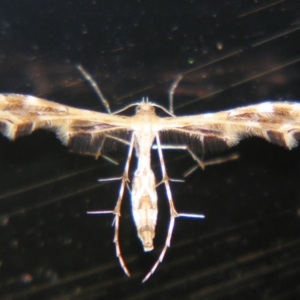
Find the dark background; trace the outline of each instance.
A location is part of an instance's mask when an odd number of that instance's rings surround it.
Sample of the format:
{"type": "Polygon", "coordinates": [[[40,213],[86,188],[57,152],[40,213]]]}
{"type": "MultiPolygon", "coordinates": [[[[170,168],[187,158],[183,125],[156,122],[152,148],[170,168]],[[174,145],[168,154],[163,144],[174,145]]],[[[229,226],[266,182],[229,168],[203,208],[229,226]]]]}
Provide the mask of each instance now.
{"type": "MultiPolygon", "coordinates": [[[[257,138],[246,140],[227,152],[210,156],[216,157],[236,152],[241,156],[239,160],[209,167],[205,171],[197,170],[182,183],[172,183],[174,201],[178,212],[205,213],[205,220],[177,219],[170,249],[154,275],[144,285],[140,282],[157,258],[164,242],[168,219],[168,206],[163,185],[158,188],[160,210],[154,252],[144,254],[131,218],[129,196],[127,192],[124,200],[120,235],[122,251],[132,276],[126,278],[114,254],[112,215],[92,216],[85,213],[89,210],[110,210],[116,204],[119,182],[98,183],[96,179],[121,175],[126,152],[124,148],[109,154],[121,163],[118,167],[104,161],[69,153],[50,132],[38,132],[12,143],[5,138],[0,137],[0,299],[154,299],[298,299],[300,292],[300,187],[300,149],[287,151],[257,138]]],[[[75,67],[78,62],[87,69],[99,84],[114,111],[147,96],[156,103],[167,106],[167,92],[177,74],[185,75],[175,93],[175,114],[180,115],[222,110],[270,100],[300,100],[300,8],[297,1],[99,1],[1,1],[0,6],[0,92],[29,94],[77,107],[104,111],[94,92],[75,67]]],[[[194,162],[184,151],[165,151],[165,158],[170,176],[178,179],[194,162]]],[[[153,152],[153,168],[160,181],[160,170],[156,160],[157,154],[153,152]]]]}

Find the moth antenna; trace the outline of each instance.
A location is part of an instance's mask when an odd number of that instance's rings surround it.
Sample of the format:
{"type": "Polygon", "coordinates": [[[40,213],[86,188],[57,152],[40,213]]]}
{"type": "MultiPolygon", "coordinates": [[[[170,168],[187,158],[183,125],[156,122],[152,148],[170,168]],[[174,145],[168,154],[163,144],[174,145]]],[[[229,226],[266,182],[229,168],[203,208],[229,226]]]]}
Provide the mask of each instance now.
{"type": "Polygon", "coordinates": [[[110,115],[111,113],[110,107],[108,102],[105,98],[98,85],[89,73],[79,64],[77,64],[76,67],[82,75],[84,77],[94,90],[98,96],[100,100],[104,106],[106,110],[110,115]]]}
{"type": "Polygon", "coordinates": [[[182,79],[182,76],[180,75],[176,77],[169,90],[169,111],[172,115],[174,112],[173,98],[175,90],[177,87],[179,83],[182,79]]]}

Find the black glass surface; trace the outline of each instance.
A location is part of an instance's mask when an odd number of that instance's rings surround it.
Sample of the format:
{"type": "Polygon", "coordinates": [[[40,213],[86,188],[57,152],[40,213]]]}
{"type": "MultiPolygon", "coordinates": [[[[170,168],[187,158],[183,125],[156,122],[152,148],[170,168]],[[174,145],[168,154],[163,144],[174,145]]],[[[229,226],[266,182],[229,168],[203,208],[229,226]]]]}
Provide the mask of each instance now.
{"type": "MultiPolygon", "coordinates": [[[[156,260],[163,246],[169,219],[169,208],[163,185],[158,187],[159,212],[154,251],[145,254],[137,237],[130,210],[130,195],[127,190],[123,203],[120,234],[121,248],[131,273],[130,279],[124,274],[115,255],[113,239],[112,215],[86,215],[88,210],[109,210],[114,208],[118,196],[119,182],[97,182],[98,178],[121,176],[126,155],[126,147],[106,149],[108,154],[119,162],[118,167],[101,159],[70,153],[51,132],[39,131],[31,135],[12,142],[0,136],[0,299],[276,299],[298,299],[300,292],[299,278],[300,274],[300,148],[290,151],[256,138],[245,140],[235,147],[224,152],[205,155],[204,160],[239,153],[239,160],[207,167],[205,171],[199,169],[186,178],[184,183],[171,183],[174,201],[178,212],[202,213],[206,216],[204,220],[177,218],[170,248],[162,263],[146,283],[140,281],[156,260]]],[[[97,1],[29,1],[0,1],[0,92],[27,94],[75,107],[100,111],[104,109],[93,90],[75,67],[79,63],[84,66],[98,83],[114,111],[148,96],[151,101],[167,107],[169,86],[180,73],[184,76],[174,94],[175,115],[186,115],[223,110],[267,101],[300,100],[300,8],[297,1],[97,1]]],[[[195,163],[185,151],[164,151],[168,173],[171,178],[182,178],[182,174],[195,163]]],[[[153,150],[153,169],[159,182],[161,178],[157,154],[153,150]]],[[[131,176],[137,163],[133,157],[131,176]]]]}

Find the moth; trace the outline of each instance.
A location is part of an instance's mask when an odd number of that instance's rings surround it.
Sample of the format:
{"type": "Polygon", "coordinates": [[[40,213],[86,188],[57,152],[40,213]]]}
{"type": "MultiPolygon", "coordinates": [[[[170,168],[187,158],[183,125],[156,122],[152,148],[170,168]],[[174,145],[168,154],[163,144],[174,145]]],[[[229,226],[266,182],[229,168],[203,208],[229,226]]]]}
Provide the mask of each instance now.
{"type": "Polygon", "coordinates": [[[203,167],[203,162],[190,149],[195,149],[203,153],[213,150],[219,150],[237,145],[240,140],[253,136],[261,137],[270,142],[289,149],[296,147],[300,136],[300,104],[293,102],[269,102],[232,109],[215,113],[208,113],[185,116],[175,116],[171,105],[169,110],[144,98],[141,102],[131,104],[116,113],[111,114],[109,108],[107,113],[75,108],[31,96],[19,94],[0,94],[0,130],[2,134],[11,140],[27,135],[38,129],[54,131],[58,139],[73,151],[82,154],[92,155],[97,158],[102,155],[103,144],[108,139],[125,143],[129,146],[123,174],[120,178],[111,178],[105,180],[121,180],[118,199],[115,208],[111,211],[99,211],[90,213],[111,213],[115,215],[115,225],[114,241],[116,249],[116,255],[125,273],[129,276],[129,272],[121,253],[118,236],[120,212],[124,191],[131,181],[131,197],[132,213],[139,237],[145,251],[153,250],[153,242],[158,211],[157,206],[156,180],[151,167],[151,152],[154,143],[158,153],[161,167],[162,177],[161,181],[165,186],[170,209],[170,220],[165,244],[158,259],[143,281],[147,280],[155,270],[163,258],[167,249],[170,245],[175,219],[179,216],[201,218],[202,215],[178,213],[175,208],[170,185],[171,180],[167,173],[163,156],[164,142],[172,137],[179,141],[183,148],[187,149],[199,165],[203,167]],[[129,165],[134,150],[138,161],[132,180],[129,177],[129,165]],[[125,116],[120,113],[131,107],[136,107],[136,113],[132,116],[125,116]],[[160,109],[165,112],[167,116],[161,117],[156,114],[156,109],[160,109]]]}

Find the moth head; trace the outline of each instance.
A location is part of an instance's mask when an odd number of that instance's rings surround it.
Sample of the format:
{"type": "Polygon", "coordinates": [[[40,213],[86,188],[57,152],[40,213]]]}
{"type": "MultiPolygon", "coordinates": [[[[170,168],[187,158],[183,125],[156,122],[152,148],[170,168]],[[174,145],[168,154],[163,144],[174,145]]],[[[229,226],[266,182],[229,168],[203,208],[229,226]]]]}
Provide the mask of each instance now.
{"type": "Polygon", "coordinates": [[[155,109],[152,103],[147,101],[147,102],[144,101],[144,97],[143,100],[140,104],[137,105],[136,109],[136,113],[144,113],[142,112],[150,113],[148,112],[152,113],[155,113],[155,109]]]}

